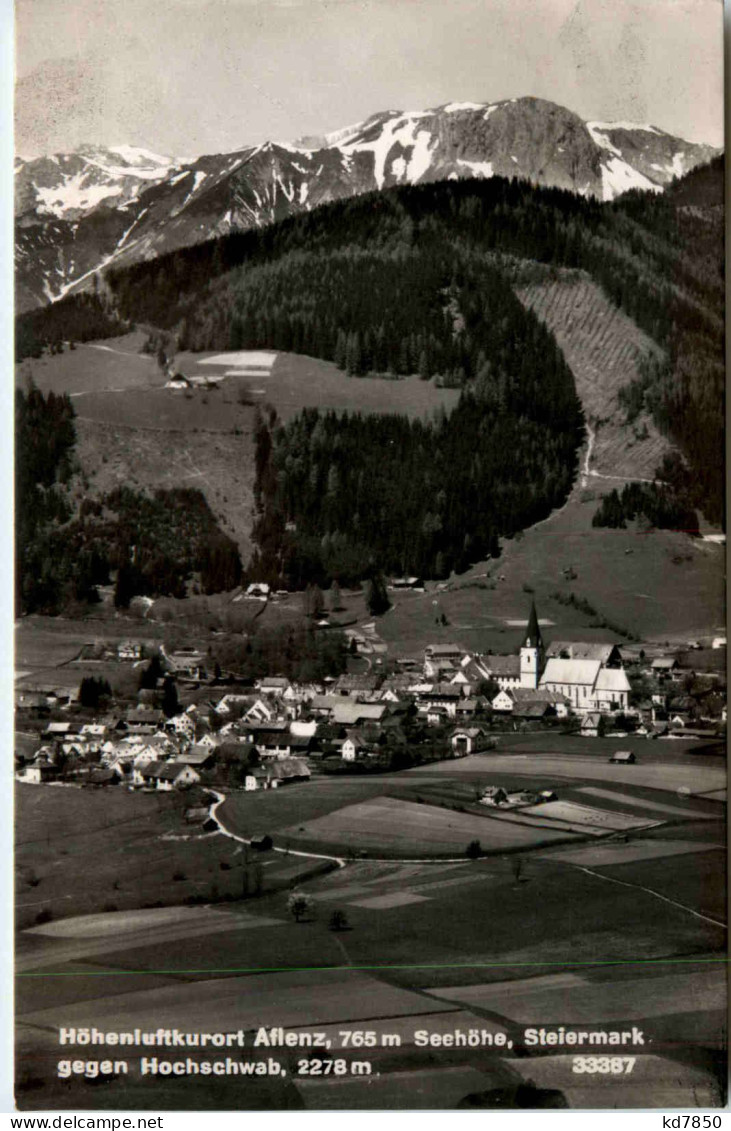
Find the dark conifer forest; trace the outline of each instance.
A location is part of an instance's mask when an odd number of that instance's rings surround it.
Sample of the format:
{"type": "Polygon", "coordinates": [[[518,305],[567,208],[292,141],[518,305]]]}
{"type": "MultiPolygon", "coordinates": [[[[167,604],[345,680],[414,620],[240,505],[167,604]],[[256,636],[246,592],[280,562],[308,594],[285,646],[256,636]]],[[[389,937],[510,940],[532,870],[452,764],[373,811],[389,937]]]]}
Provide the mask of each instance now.
{"type": "Polygon", "coordinates": [[[463,392],[452,414],[438,413],[428,422],[398,416],[346,414],[306,410],[284,428],[260,419],[256,434],[256,500],[260,512],[253,532],[259,549],[252,564],[253,575],[295,588],[311,583],[329,585],[333,579],[348,584],[379,571],[443,578],[499,551],[498,536],[512,534],[547,515],[566,498],[575,477],[577,450],[583,436],[583,420],[571,373],[550,333],[518,302],[500,274],[483,266],[454,282],[465,327],[456,337],[468,339],[476,357],[464,365],[463,392]]]}

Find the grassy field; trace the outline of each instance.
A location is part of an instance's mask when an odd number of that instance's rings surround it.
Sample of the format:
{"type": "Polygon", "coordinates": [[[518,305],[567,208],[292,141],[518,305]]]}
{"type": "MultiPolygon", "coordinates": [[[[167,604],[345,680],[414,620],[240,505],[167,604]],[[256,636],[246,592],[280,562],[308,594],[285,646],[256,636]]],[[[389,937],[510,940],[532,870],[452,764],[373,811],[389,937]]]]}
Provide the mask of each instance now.
{"type": "Polygon", "coordinates": [[[456,642],[469,649],[505,653],[516,652],[521,642],[521,627],[508,625],[508,620],[526,620],[534,598],[539,616],[553,622],[543,629],[544,639],[612,640],[621,644],[627,638],[613,629],[596,627],[597,616],[560,603],[552,594],[586,599],[601,617],[644,640],[667,641],[671,644],[716,634],[724,623],[724,547],[674,532],[598,529],[590,525],[600,496],[576,487],[565,507],[546,520],[512,539],[503,541],[501,557],[438,585],[430,582],[425,593],[391,593],[393,607],[376,621],[376,630],[396,656],[421,652],[428,643],[456,642]],[[570,567],[577,576],[568,581],[562,572],[570,567]],[[436,623],[444,614],[448,624],[436,623]]]}
{"type": "MultiPolygon", "coordinates": [[[[74,350],[65,350],[62,354],[46,355],[38,359],[27,359],[17,367],[16,381],[20,386],[29,376],[43,392],[68,393],[74,397],[104,390],[144,389],[159,386],[164,382],[153,355],[141,353],[146,336],[141,331],[120,337],[99,342],[78,344],[74,350]]],[[[75,407],[80,410],[81,401],[75,407]]]]}
{"type": "MultiPolygon", "coordinates": [[[[457,402],[458,391],[439,388],[415,377],[394,381],[371,378],[349,379],[331,363],[299,355],[278,354],[269,375],[225,378],[219,388],[186,390],[164,389],[165,379],[152,356],[140,352],[145,335],[136,333],[117,339],[78,346],[75,350],[26,362],[19,366],[16,379],[20,385],[31,376],[41,390],[70,393],[76,413],[77,455],[83,474],[77,497],[108,491],[122,484],[139,488],[200,487],[224,530],[237,540],[245,562],[250,558],[253,514],[253,428],[257,404],[273,405],[283,420],[288,420],[304,407],[366,412],[391,412],[423,417],[443,405],[448,409],[457,402]]],[[[175,363],[184,372],[214,378],[233,366],[200,365],[209,354],[180,354],[175,363]]]]}
{"type": "Polygon", "coordinates": [[[556,789],[561,801],[600,810],[594,825],[609,828],[626,817],[630,825],[656,822],[705,823],[710,843],[722,841],[723,804],[698,798],[668,800],[681,785],[698,790],[724,780],[725,771],[712,756],[694,760],[664,743],[662,749],[641,739],[656,761],[628,767],[608,765],[608,758],[623,740],[593,740],[594,748],[586,751],[587,740],[579,740],[573,755],[566,756],[567,740],[558,736],[537,734],[520,744],[516,735],[516,749],[437,763],[397,774],[317,780],[262,794],[239,793],[228,797],[218,813],[227,829],[246,838],[269,833],[277,846],[336,855],[360,851],[392,857],[460,856],[472,839],[479,839],[486,852],[533,848],[557,837],[570,840],[573,825],[570,814],[553,824],[538,812],[532,815],[491,813],[477,803],[485,785],[501,785],[506,788],[556,789]],[[598,793],[583,793],[586,785],[599,782],[598,793]]]}
{"type": "MultiPolygon", "coordinates": [[[[498,857],[455,865],[381,864],[358,862],[304,884],[315,900],[313,912],[297,925],[288,913],[285,890],[231,910],[231,928],[215,920],[225,913],[195,908],[195,921],[181,914],[144,930],[139,915],[114,937],[112,922],[55,924],[56,937],[26,931],[19,936],[19,954],[36,976],[18,979],[19,1105],[24,1108],[125,1109],[230,1108],[235,1100],[235,1080],[214,1087],[190,1077],[173,1090],[164,1078],[135,1075],[94,1088],[79,1077],[65,1083],[56,1077],[58,1025],[90,1024],[113,1029],[179,1027],[188,1031],[253,1029],[263,1024],[332,1031],[360,1028],[403,1034],[403,1047],[368,1052],[395,1107],[400,1093],[418,1106],[425,1072],[439,1083],[423,1094],[438,1103],[454,1104],[467,1092],[510,1082],[519,1071],[533,1078],[543,1061],[495,1057],[495,1052],[417,1050],[413,1045],[414,1028],[448,1031],[460,1026],[506,1029],[519,1043],[525,1016],[539,1024],[589,1018],[593,1027],[626,1028],[634,1022],[649,1031],[656,1057],[669,1049],[677,1064],[671,1079],[664,1064],[644,1072],[646,1095],[662,1079],[680,1107],[711,1093],[713,1074],[701,1053],[719,1043],[723,1000],[722,968],[701,960],[724,954],[725,932],[641,888],[648,880],[647,861],[615,868],[622,886],[541,855],[532,857],[518,879],[508,858],[498,857]],[[333,908],[346,912],[350,928],[336,935],[327,928],[333,908]],[[466,993],[476,994],[474,1012],[467,1003],[466,993]],[[179,931],[165,942],[164,930],[179,931]],[[206,935],[205,916],[214,916],[206,935]]],[[[264,1080],[267,1089],[246,1085],[246,1107],[338,1106],[340,1091],[288,1092],[288,1081],[296,1077],[297,1050],[274,1050],[290,1072],[288,1079],[264,1080]]],[[[707,906],[712,876],[719,891],[715,854],[705,851],[685,870],[675,898],[700,911],[707,906]]],[[[347,1093],[350,1106],[369,1106],[368,1084],[347,1093]]],[[[673,856],[655,866],[672,875],[680,858],[673,856]]],[[[556,1087],[555,1073],[548,1064],[541,1078],[556,1087]]]]}
{"type": "MultiPolygon", "coordinates": [[[[185,824],[184,809],[195,802],[184,795],[131,793],[122,788],[100,790],[16,784],[15,833],[16,913],[19,928],[33,925],[39,914],[50,913],[54,919],[101,911],[127,910],[148,905],[175,905],[192,896],[214,900],[229,895],[238,898],[242,892],[241,847],[232,840],[185,824]]],[[[292,881],[292,859],[276,858],[274,868],[264,869],[265,887],[276,884],[278,871],[284,883],[292,881]]],[[[298,861],[301,871],[310,871],[313,861],[298,861]]]]}
{"type": "Polygon", "coordinates": [[[461,856],[472,839],[479,840],[485,853],[549,845],[557,839],[566,839],[566,834],[546,827],[533,827],[491,818],[488,809],[482,813],[460,813],[453,810],[399,798],[378,796],[362,803],[347,806],[335,812],[311,821],[281,829],[279,835],[295,848],[315,843],[331,850],[343,852],[350,849],[371,852],[377,855],[403,857],[416,856],[461,856]]]}
{"type": "MultiPolygon", "coordinates": [[[[456,404],[459,397],[459,390],[438,388],[430,381],[422,381],[416,376],[393,380],[371,377],[349,378],[331,362],[296,354],[278,353],[269,374],[244,377],[226,377],[221,390],[234,397],[247,396],[256,403],[260,401],[274,406],[285,423],[305,407],[317,407],[323,410],[394,413],[417,417],[425,416],[443,405],[448,410],[456,404]]],[[[181,371],[213,377],[238,368],[238,364],[200,365],[209,356],[225,356],[208,353],[180,354],[175,360],[181,371]]]]}
{"type": "Polygon", "coordinates": [[[119,617],[98,606],[97,615],[78,620],[62,617],[27,616],[18,621],[15,630],[15,656],[16,678],[20,688],[56,688],[77,689],[85,675],[107,679],[114,692],[135,694],[139,679],[139,671],[133,664],[110,661],[89,663],[76,659],[85,643],[104,641],[113,647],[130,637],[153,646],[160,643],[163,637],[163,626],[119,617]]]}

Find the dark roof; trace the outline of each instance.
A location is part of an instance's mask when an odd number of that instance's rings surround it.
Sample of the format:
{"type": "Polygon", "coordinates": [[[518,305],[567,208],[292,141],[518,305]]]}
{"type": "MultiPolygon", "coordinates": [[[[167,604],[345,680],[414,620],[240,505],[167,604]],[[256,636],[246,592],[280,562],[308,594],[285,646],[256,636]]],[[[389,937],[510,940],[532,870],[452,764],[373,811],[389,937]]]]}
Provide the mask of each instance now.
{"type": "Polygon", "coordinates": [[[598,660],[604,664],[622,659],[616,644],[604,642],[565,641],[555,640],[550,643],[546,651],[547,658],[565,658],[577,660],[598,660]]]}
{"type": "Polygon", "coordinates": [[[374,691],[378,685],[379,677],[371,675],[346,674],[339,677],[334,686],[337,691],[374,691]]]}
{"type": "Polygon", "coordinates": [[[541,647],[543,643],[537,616],[535,601],[532,601],[528,623],[525,635],[523,639],[522,647],[541,647]]]}
{"type": "Polygon", "coordinates": [[[101,785],[117,783],[120,779],[118,774],[113,769],[101,769],[92,772],[89,776],[89,782],[93,785],[101,785]]]}
{"type": "Polygon", "coordinates": [[[489,671],[491,675],[507,677],[520,677],[520,657],[516,655],[489,655],[481,658],[481,664],[489,671]]]}
{"type": "Polygon", "coordinates": [[[179,762],[165,763],[155,762],[150,765],[144,775],[163,780],[174,780],[186,767],[185,761],[177,761],[179,762]]]}

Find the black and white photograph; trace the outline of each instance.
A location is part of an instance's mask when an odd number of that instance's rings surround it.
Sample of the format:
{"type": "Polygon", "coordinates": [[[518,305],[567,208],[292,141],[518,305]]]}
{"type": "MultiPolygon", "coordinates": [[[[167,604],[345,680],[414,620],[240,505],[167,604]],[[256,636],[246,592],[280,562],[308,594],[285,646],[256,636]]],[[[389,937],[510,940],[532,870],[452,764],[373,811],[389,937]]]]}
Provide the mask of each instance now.
{"type": "Polygon", "coordinates": [[[727,731],[724,191],[724,4],[717,0],[15,0],[14,110],[14,668],[13,674],[14,1100],[16,1112],[141,1113],[140,1127],[167,1112],[378,1112],[705,1111],[711,1129],[727,1104],[727,731]]]}

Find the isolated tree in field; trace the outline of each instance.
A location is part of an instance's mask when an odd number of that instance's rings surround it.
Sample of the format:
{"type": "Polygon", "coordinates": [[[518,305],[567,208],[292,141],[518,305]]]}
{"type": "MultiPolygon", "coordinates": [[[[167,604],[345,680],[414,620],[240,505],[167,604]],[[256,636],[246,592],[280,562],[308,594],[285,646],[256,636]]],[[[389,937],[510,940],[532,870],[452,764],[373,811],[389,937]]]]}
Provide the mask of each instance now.
{"type": "Polygon", "coordinates": [[[312,911],[314,904],[312,897],[302,892],[296,890],[291,892],[288,898],[288,909],[293,916],[297,924],[308,914],[312,911]]]}
{"type": "Polygon", "coordinates": [[[366,602],[369,613],[373,616],[381,615],[387,611],[391,604],[386,591],[385,581],[381,573],[375,573],[366,586],[366,602]]]}
{"type": "Polygon", "coordinates": [[[475,860],[481,856],[482,852],[481,844],[479,840],[476,839],[469,842],[466,850],[466,854],[470,859],[475,860]]]}
{"type": "Polygon", "coordinates": [[[347,915],[342,910],[336,910],[331,913],[329,924],[329,929],[333,931],[342,931],[348,927],[347,915]]]}

